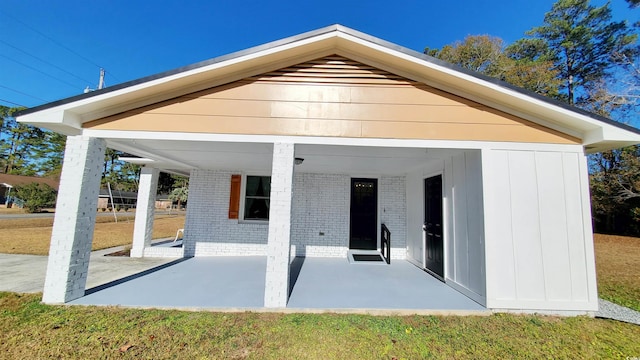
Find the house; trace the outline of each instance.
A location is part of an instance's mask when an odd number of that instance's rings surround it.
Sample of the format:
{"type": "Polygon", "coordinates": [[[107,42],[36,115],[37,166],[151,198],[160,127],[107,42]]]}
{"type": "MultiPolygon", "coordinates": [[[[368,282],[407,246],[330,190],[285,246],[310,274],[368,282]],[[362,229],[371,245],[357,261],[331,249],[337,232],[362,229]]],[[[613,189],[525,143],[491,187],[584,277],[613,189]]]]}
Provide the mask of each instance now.
{"type": "Polygon", "coordinates": [[[586,154],[640,143],[639,130],[523,90],[339,25],[335,25],[163,73],[25,110],[16,119],[68,135],[56,217],[67,220],[54,222],[43,302],[63,304],[84,294],[103,154],[107,146],[137,156],[129,160],[142,166],[132,256],[165,256],[182,257],[256,255],[267,257],[264,304],[268,309],[287,306],[290,265],[293,256],[345,258],[380,250],[382,224],[391,232],[391,261],[407,260],[488,309],[576,313],[594,312],[598,306],[586,154]],[[157,180],[160,169],[190,176],[184,248],[150,248],[150,237],[157,180]]]}
{"type": "Polygon", "coordinates": [[[45,184],[56,190],[58,189],[59,183],[56,179],[50,178],[45,178],[33,176],[28,176],[8,174],[0,174],[0,205],[8,206],[15,201],[15,197],[12,196],[12,192],[15,187],[32,183],[45,184]]]}

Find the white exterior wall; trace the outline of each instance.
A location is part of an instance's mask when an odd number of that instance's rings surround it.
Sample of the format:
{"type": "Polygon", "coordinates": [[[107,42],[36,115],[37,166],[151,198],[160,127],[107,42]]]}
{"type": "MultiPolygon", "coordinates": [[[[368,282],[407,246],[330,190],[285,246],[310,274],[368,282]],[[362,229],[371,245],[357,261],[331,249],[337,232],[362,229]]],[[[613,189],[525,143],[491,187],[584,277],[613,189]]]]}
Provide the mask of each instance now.
{"type": "Polygon", "coordinates": [[[487,293],[487,307],[495,309],[534,310],[570,310],[597,311],[597,294],[586,156],[579,152],[555,151],[482,150],[482,161],[485,190],[484,200],[486,231],[487,293]]]}
{"type": "Polygon", "coordinates": [[[478,302],[484,305],[486,292],[485,285],[484,222],[482,168],[480,151],[466,151],[455,155],[445,161],[444,186],[445,237],[449,239],[446,243],[445,252],[446,263],[445,276],[448,284],[478,302]]]}
{"type": "MultiPolygon", "coordinates": [[[[407,255],[406,234],[407,215],[406,198],[406,176],[400,177],[381,177],[378,184],[379,192],[379,214],[380,222],[385,224],[391,233],[391,259],[406,259],[407,255]]],[[[380,228],[377,232],[380,233],[380,228]]]]}
{"type": "Polygon", "coordinates": [[[423,230],[424,216],[424,179],[441,174],[443,178],[443,209],[445,280],[448,284],[481,304],[485,303],[484,231],[481,158],[479,149],[469,151],[452,151],[450,156],[443,156],[443,160],[435,160],[407,175],[407,237],[408,259],[417,265],[424,268],[424,234],[423,230]]]}
{"type": "Polygon", "coordinates": [[[294,186],[292,232],[292,253],[296,256],[321,257],[345,257],[348,250],[350,193],[350,177],[345,175],[325,174],[295,173],[294,178],[294,186]]]}
{"type": "MultiPolygon", "coordinates": [[[[268,233],[268,224],[245,223],[236,219],[228,219],[231,174],[242,174],[242,171],[194,170],[190,178],[190,188],[185,228],[184,242],[185,256],[233,256],[254,255],[265,256],[268,233]]],[[[311,257],[347,257],[349,242],[350,175],[328,174],[294,173],[291,234],[292,254],[311,257]]],[[[378,179],[379,197],[379,218],[391,231],[391,259],[406,259],[406,236],[405,177],[382,177],[378,179]]]]}
{"type": "Polygon", "coordinates": [[[268,233],[268,223],[243,223],[235,219],[228,219],[231,177],[232,174],[240,174],[241,171],[192,170],[190,177],[188,204],[185,223],[184,246],[184,253],[186,257],[195,256],[229,256],[256,255],[265,256],[268,233]]]}

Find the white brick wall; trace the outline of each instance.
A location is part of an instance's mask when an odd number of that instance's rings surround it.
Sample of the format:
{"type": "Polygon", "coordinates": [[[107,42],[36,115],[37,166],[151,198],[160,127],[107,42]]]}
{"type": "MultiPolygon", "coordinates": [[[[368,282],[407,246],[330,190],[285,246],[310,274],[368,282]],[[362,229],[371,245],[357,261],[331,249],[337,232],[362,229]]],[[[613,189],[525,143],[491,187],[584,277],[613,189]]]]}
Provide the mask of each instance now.
{"type": "Polygon", "coordinates": [[[406,239],[406,184],[405,177],[382,177],[379,181],[379,187],[380,215],[381,223],[385,224],[391,233],[391,259],[405,259],[407,254],[406,239]]]}
{"type": "Polygon", "coordinates": [[[256,255],[265,256],[268,233],[268,224],[243,223],[236,219],[228,219],[231,174],[241,174],[241,171],[193,170],[190,175],[189,192],[184,239],[184,250],[185,256],[223,256],[256,255]]]}
{"type": "MultiPolygon", "coordinates": [[[[268,224],[242,223],[242,221],[228,219],[229,196],[231,175],[243,173],[239,171],[194,170],[191,175],[189,199],[185,229],[185,256],[222,256],[257,255],[266,256],[266,246],[268,234],[268,224]]],[[[346,257],[349,241],[350,175],[326,174],[294,173],[291,252],[297,256],[322,257],[346,257]]],[[[404,259],[406,255],[406,234],[405,177],[381,177],[379,181],[379,215],[382,222],[386,224],[392,234],[392,259],[404,259]]]]}
{"type": "Polygon", "coordinates": [[[67,139],[54,220],[43,297],[43,303],[64,303],[84,296],[94,228],[101,172],[106,147],[104,140],[82,136],[69,136],[67,139]]]}
{"type": "Polygon", "coordinates": [[[320,257],[346,257],[348,249],[349,228],[350,190],[350,177],[345,175],[300,173],[294,175],[294,186],[292,232],[292,252],[297,256],[320,257]]]}

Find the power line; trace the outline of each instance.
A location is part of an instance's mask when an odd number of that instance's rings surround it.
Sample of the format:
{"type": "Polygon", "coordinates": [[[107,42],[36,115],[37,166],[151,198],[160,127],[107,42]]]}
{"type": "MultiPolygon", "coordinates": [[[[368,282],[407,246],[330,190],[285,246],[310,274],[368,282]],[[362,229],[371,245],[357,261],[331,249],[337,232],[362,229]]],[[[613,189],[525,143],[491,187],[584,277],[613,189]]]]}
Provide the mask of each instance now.
{"type": "Polygon", "coordinates": [[[0,85],[0,87],[17,93],[23,95],[39,100],[46,102],[49,102],[49,100],[42,99],[42,98],[25,93],[18,90],[13,89],[3,85],[0,85]]]}
{"type": "Polygon", "coordinates": [[[62,68],[43,59],[39,57],[29,53],[15,46],[8,43],[1,39],[0,38],[0,43],[2,43],[10,47],[27,55],[53,67],[74,77],[84,82],[92,83],[92,81],[87,80],[76,75],[62,68]]]}
{"type": "Polygon", "coordinates": [[[70,86],[74,88],[78,88],[78,86],[70,83],[65,80],[59,78],[42,71],[35,68],[31,66],[18,61],[0,53],[0,57],[2,57],[6,59],[16,63],[32,70],[40,73],[44,75],[52,78],[70,86]]]}
{"type": "Polygon", "coordinates": [[[0,102],[3,102],[18,106],[22,107],[26,107],[24,108],[28,107],[11,101],[5,100],[0,98],[0,102]]]}
{"type": "MultiPolygon", "coordinates": [[[[103,66],[99,65],[93,61],[73,50],[61,43],[52,38],[15,17],[11,15],[4,11],[4,14],[22,25],[35,32],[59,46],[77,56],[89,63],[99,68],[103,68],[103,66]]],[[[114,78],[116,77],[112,75],[114,78]]]]}

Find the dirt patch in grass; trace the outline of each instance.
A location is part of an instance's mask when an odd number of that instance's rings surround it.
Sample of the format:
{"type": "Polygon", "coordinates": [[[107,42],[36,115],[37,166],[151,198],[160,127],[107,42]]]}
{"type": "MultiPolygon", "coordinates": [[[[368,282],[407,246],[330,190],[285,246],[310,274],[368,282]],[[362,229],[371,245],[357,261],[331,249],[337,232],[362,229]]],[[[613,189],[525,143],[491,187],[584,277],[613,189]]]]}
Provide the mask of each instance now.
{"type": "MultiPolygon", "coordinates": [[[[19,254],[48,255],[53,218],[31,218],[29,219],[0,219],[0,253],[19,254]]],[[[97,250],[124,245],[131,244],[133,234],[134,216],[129,217],[120,217],[117,224],[112,217],[97,217],[94,234],[92,249],[97,250]]],[[[153,239],[175,236],[177,228],[184,228],[185,215],[159,215],[154,219],[153,239]]]]}
{"type": "Polygon", "coordinates": [[[640,311],[640,238],[599,234],[595,234],[594,237],[598,283],[598,288],[600,297],[618,304],[640,311]]]}
{"type": "Polygon", "coordinates": [[[70,307],[41,305],[39,294],[22,295],[0,292],[0,355],[6,358],[142,358],[297,359],[395,359],[445,358],[452,359],[524,358],[625,358],[640,355],[639,326],[606,320],[581,317],[565,318],[503,314],[486,317],[466,317],[412,316],[402,317],[328,314],[293,314],[192,312],[89,307],[70,307]]]}

